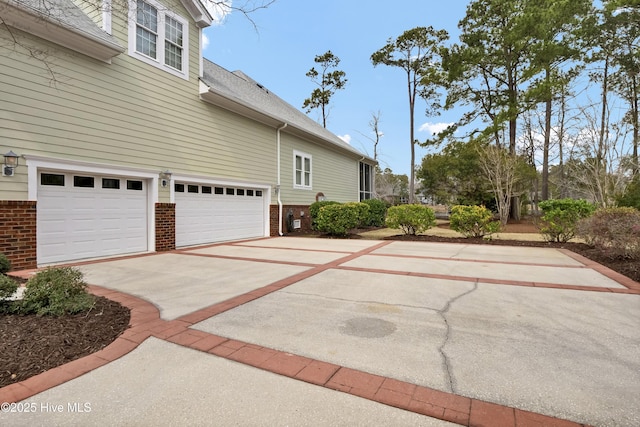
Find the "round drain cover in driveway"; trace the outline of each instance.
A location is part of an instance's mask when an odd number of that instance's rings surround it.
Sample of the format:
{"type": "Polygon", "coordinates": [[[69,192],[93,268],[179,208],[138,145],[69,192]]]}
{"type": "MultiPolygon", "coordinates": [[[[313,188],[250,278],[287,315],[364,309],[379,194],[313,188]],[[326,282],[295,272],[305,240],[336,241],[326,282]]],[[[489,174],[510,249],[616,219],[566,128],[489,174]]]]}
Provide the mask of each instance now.
{"type": "Polygon", "coordinates": [[[341,331],[343,334],[367,338],[379,338],[387,336],[395,332],[397,328],[394,323],[381,319],[369,317],[359,317],[350,319],[341,327],[341,331]]]}

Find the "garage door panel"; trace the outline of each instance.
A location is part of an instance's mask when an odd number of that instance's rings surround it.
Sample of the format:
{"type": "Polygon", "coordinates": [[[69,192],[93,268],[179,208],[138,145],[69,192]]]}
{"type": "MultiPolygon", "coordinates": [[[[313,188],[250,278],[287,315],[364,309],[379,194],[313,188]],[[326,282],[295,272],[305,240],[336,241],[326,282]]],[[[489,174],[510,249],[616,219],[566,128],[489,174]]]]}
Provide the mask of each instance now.
{"type": "Polygon", "coordinates": [[[145,251],[148,250],[147,203],[146,184],[143,191],[132,191],[124,189],[101,188],[101,177],[94,176],[95,188],[74,187],[74,174],[65,173],[65,186],[42,185],[42,180],[38,188],[37,223],[38,243],[38,263],[43,264],[145,251]]]}
{"type": "MultiPolygon", "coordinates": [[[[244,195],[237,195],[237,191],[234,187],[233,195],[227,193],[226,187],[223,194],[215,194],[199,192],[193,193],[176,191],[175,195],[176,205],[176,246],[185,246],[259,237],[264,237],[265,221],[265,208],[264,198],[260,197],[244,195]]],[[[181,183],[186,189],[195,184],[181,183]]]]}

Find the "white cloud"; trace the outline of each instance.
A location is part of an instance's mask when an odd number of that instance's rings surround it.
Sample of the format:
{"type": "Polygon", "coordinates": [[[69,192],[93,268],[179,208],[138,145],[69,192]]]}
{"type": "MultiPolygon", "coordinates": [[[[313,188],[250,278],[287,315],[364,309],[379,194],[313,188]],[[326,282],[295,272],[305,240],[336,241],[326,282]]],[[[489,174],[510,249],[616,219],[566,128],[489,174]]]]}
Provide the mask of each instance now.
{"type": "Polygon", "coordinates": [[[202,36],[202,49],[205,50],[209,45],[210,41],[206,34],[203,31],[202,36]]]}
{"type": "Polygon", "coordinates": [[[345,143],[350,144],[352,137],[348,134],[346,134],[342,136],[338,135],[338,137],[344,141],[345,143]]]}
{"type": "Polygon", "coordinates": [[[427,132],[431,134],[431,135],[435,135],[441,132],[447,128],[448,127],[454,124],[455,123],[433,123],[427,122],[420,126],[419,131],[423,132],[427,132]]]}
{"type": "Polygon", "coordinates": [[[232,0],[204,0],[204,4],[206,8],[214,19],[213,25],[217,25],[221,24],[224,20],[232,11],[232,0]]]}

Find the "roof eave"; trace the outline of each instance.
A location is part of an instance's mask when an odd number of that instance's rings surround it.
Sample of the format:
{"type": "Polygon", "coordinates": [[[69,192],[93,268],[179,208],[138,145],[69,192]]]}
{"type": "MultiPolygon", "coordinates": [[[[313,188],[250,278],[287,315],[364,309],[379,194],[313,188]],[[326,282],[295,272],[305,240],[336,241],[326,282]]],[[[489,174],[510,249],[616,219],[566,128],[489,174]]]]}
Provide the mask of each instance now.
{"type": "Polygon", "coordinates": [[[26,7],[21,7],[21,3],[13,2],[3,2],[4,7],[0,6],[0,13],[4,22],[8,25],[57,44],[101,61],[109,63],[112,58],[124,52],[125,48],[119,44],[98,38],[79,29],[62,25],[55,19],[37,10],[26,7]]]}
{"type": "Polygon", "coordinates": [[[200,84],[200,98],[204,101],[222,108],[272,127],[277,127],[282,125],[283,121],[263,112],[257,110],[252,106],[236,98],[232,98],[201,81],[200,84]]]}
{"type": "Polygon", "coordinates": [[[187,10],[190,14],[199,28],[204,28],[212,25],[213,19],[211,15],[200,0],[181,0],[182,4],[187,10]]]}

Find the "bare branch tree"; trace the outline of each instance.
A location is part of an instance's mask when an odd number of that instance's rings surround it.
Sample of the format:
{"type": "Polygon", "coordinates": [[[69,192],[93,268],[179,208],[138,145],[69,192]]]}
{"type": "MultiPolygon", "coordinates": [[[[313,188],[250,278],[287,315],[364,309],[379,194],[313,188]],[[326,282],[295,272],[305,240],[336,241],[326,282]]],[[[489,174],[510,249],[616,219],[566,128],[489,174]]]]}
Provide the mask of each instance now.
{"type": "Polygon", "coordinates": [[[487,145],[479,149],[479,160],[483,171],[491,186],[495,199],[500,219],[502,225],[506,225],[511,211],[512,198],[517,195],[515,191],[519,182],[518,170],[519,164],[523,160],[512,154],[505,148],[494,145],[487,145]]]}

